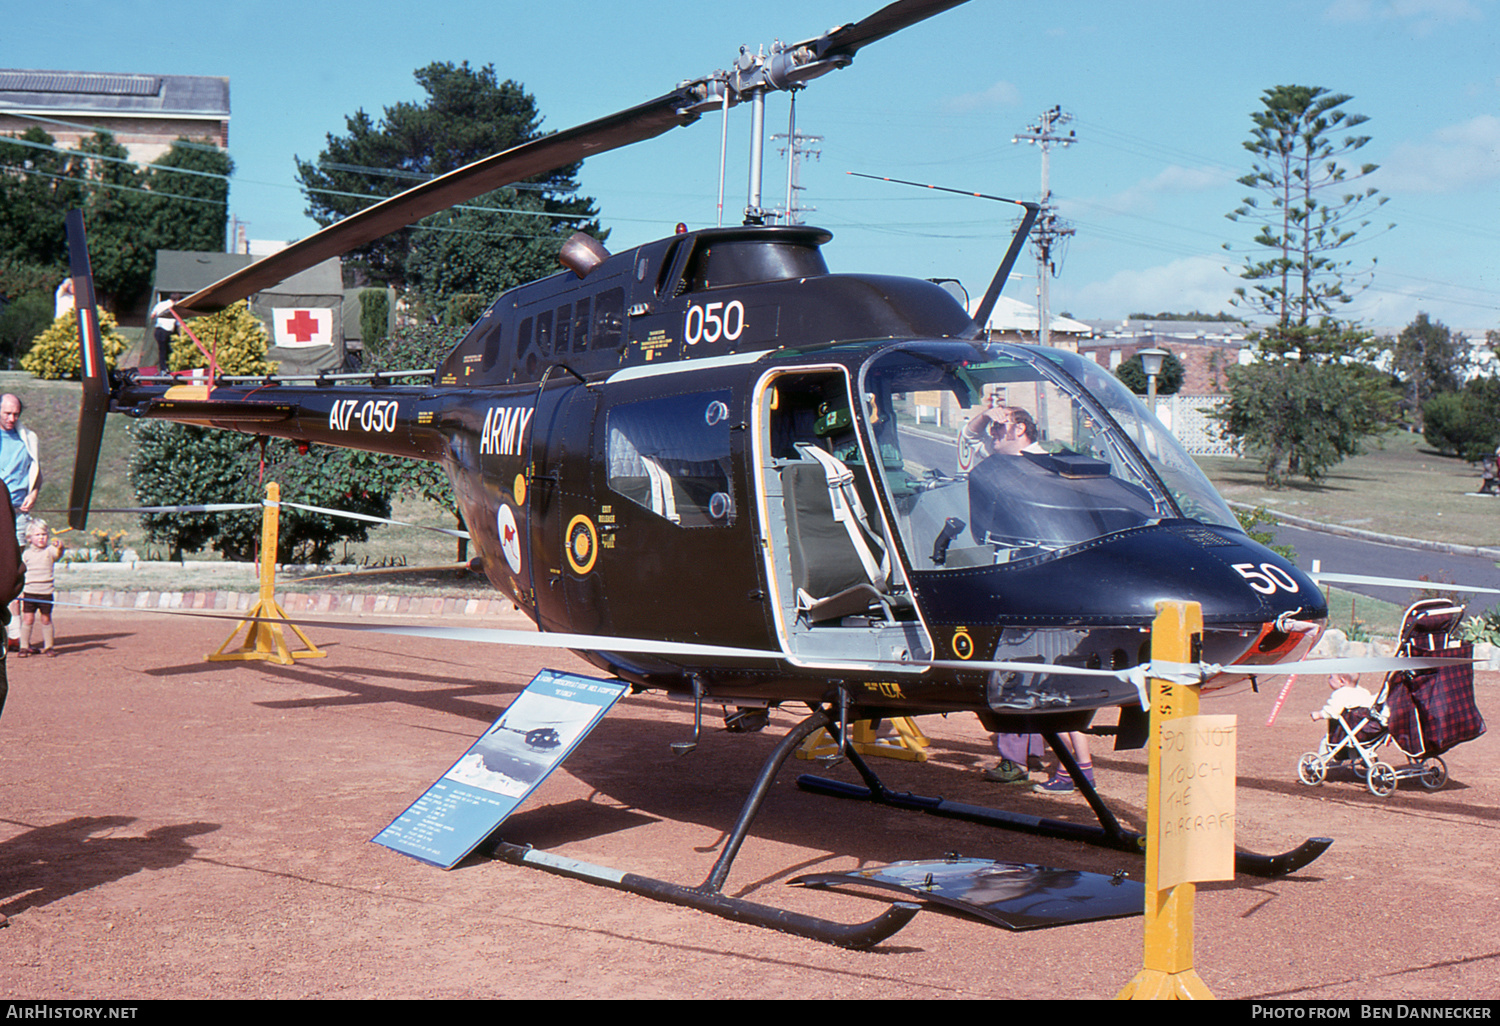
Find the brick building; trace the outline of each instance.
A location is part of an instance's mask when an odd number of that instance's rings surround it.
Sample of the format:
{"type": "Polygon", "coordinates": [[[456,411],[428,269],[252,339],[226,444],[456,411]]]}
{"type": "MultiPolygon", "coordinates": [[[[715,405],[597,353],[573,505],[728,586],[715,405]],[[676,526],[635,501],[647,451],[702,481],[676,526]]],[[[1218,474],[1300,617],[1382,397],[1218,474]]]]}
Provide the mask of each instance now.
{"type": "Polygon", "coordinates": [[[1182,393],[1194,395],[1215,395],[1224,392],[1224,372],[1241,361],[1249,326],[1239,322],[1148,321],[1128,320],[1089,320],[1090,336],[1078,342],[1078,352],[1112,371],[1140,350],[1156,347],[1168,350],[1183,364],[1185,374],[1182,393]]]}
{"type": "Polygon", "coordinates": [[[61,147],[70,149],[97,130],[109,131],[134,160],[147,164],[166,152],[176,138],[205,139],[227,150],[230,113],[229,80],[224,77],[76,72],[16,69],[0,69],[0,134],[13,135],[38,126],[54,138],[61,147]]]}

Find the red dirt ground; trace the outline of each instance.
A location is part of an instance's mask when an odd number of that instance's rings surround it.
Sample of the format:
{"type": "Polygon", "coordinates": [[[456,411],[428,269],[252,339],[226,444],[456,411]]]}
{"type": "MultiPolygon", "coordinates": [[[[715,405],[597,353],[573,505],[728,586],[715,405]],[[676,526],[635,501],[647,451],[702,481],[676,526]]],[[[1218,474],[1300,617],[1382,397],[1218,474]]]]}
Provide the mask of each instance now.
{"type": "MultiPolygon", "coordinates": [[[[204,662],[234,625],[151,613],[59,612],[59,658],[12,661],[10,699],[0,723],[0,913],[0,995],[23,999],[382,998],[1112,998],[1141,967],[1141,918],[1016,933],[930,910],[870,952],[840,949],[506,864],[473,859],[446,873],[369,842],[443,772],[542,666],[593,672],[568,654],[311,629],[330,656],[289,666],[204,662]]],[[[1264,726],[1275,693],[1209,699],[1203,711],[1239,714],[1238,842],[1268,853],[1320,834],[1337,839],[1329,853],[1291,878],[1202,884],[1197,895],[1196,971],[1223,998],[1491,1000],[1500,994],[1500,868],[1494,855],[1500,814],[1500,730],[1449,753],[1450,784],[1434,794],[1407,783],[1383,800],[1348,778],[1310,789],[1296,782],[1295,760],[1321,733],[1306,715],[1326,694],[1322,679],[1301,681],[1274,727],[1264,726]]],[[[709,728],[696,754],[674,758],[668,744],[691,735],[691,706],[647,695],[626,697],[507,825],[506,837],[579,859],[692,885],[705,877],[757,767],[798,714],[779,710],[766,733],[734,736],[709,728]]],[[[799,874],[949,853],[1141,876],[1142,861],[1129,855],[806,795],[793,784],[798,762],[781,776],[725,887],[732,895],[846,921],[869,919],[885,902],[785,886],[799,874]]],[[[890,787],[1061,818],[1089,819],[1083,800],[982,782],[974,768],[992,761],[987,736],[971,716],[922,721],[934,744],[928,764],[876,760],[890,787]]],[[[1129,827],[1144,828],[1144,753],[1115,753],[1100,739],[1093,752],[1102,790],[1129,827]]],[[[1480,707],[1492,706],[1500,674],[1481,673],[1480,707]]]]}

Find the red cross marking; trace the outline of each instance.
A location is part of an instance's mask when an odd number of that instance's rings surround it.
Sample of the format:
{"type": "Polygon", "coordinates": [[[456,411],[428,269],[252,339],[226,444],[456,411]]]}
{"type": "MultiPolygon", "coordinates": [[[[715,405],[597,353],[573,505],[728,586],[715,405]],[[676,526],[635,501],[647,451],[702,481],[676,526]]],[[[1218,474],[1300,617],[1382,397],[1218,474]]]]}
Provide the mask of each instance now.
{"type": "Polygon", "coordinates": [[[316,336],[318,329],[318,322],[305,310],[297,310],[294,316],[286,321],[285,330],[299,342],[309,342],[316,336]]]}

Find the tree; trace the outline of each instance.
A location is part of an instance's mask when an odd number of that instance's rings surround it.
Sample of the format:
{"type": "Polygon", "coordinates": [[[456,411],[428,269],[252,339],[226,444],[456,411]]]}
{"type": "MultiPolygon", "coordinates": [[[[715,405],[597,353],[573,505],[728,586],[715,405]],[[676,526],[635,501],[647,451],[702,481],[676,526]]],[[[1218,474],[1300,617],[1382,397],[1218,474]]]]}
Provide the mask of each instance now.
{"type": "Polygon", "coordinates": [[[145,169],[142,186],[149,191],[143,202],[142,217],[145,229],[155,248],[190,251],[217,252],[224,250],[227,229],[229,180],[233,172],[233,162],[226,152],[214,145],[181,137],[173,142],[169,150],[145,169]]]}
{"type": "Polygon", "coordinates": [[[1460,391],[1440,393],[1427,400],[1423,407],[1424,437],[1437,451],[1458,456],[1472,463],[1494,453],[1500,438],[1500,380],[1490,377],[1479,377],[1467,382],[1460,391]]]}
{"type": "Polygon", "coordinates": [[[1395,399],[1382,374],[1362,365],[1271,359],[1228,370],[1228,401],[1214,414],[1224,432],[1240,440],[1246,454],[1262,463],[1267,486],[1275,488],[1298,476],[1317,483],[1342,459],[1362,452],[1364,438],[1385,428],[1392,415],[1395,399]]]}
{"type": "Polygon", "coordinates": [[[1252,285],[1237,289],[1235,304],[1273,321],[1258,340],[1263,351],[1277,355],[1294,355],[1300,360],[1345,355],[1351,341],[1345,328],[1331,315],[1354,297],[1349,288],[1352,261],[1340,255],[1360,230],[1370,225],[1366,215],[1386,202],[1373,187],[1358,188],[1352,184],[1374,172],[1378,166],[1366,163],[1351,171],[1341,161],[1369,143],[1369,135],[1334,136],[1363,124],[1368,118],[1341,109],[1352,97],[1320,88],[1291,85],[1266,90],[1262,96],[1263,109],[1252,113],[1254,130],[1243,146],[1254,155],[1253,171],[1238,182],[1257,191],[1226,217],[1259,227],[1253,242],[1270,254],[1248,255],[1240,276],[1252,285]]]}
{"type": "Polygon", "coordinates": [[[1261,110],[1251,113],[1254,128],[1244,147],[1254,155],[1252,172],[1238,181],[1259,194],[1246,197],[1228,219],[1259,227],[1253,241],[1260,253],[1247,256],[1240,276],[1251,285],[1237,289],[1235,304],[1271,321],[1250,335],[1262,362],[1228,371],[1229,403],[1214,414],[1222,429],[1262,462],[1267,484],[1275,488],[1295,475],[1318,481],[1332,465],[1361,451],[1363,438],[1386,429],[1394,415],[1394,401],[1380,376],[1357,361],[1368,352],[1372,338],[1356,324],[1338,319],[1334,313],[1353,299],[1351,263],[1343,250],[1369,223],[1367,215],[1386,201],[1374,188],[1352,185],[1377,169],[1372,163],[1348,170],[1341,161],[1366,146],[1370,136],[1336,134],[1356,128],[1369,119],[1342,109],[1351,97],[1320,88],[1290,85],[1264,91],[1261,110]]]}
{"type": "Polygon", "coordinates": [[[10,140],[0,138],[0,166],[13,170],[0,174],[0,254],[20,263],[66,268],[67,260],[64,220],[67,210],[81,206],[84,194],[81,183],[69,176],[69,157],[55,146],[55,139],[40,128],[33,127],[10,140]]]}
{"type": "Polygon", "coordinates": [[[212,145],[178,138],[163,156],[145,168],[138,167],[111,134],[101,132],[82,140],[76,150],[60,151],[47,133],[32,128],[12,141],[0,140],[0,163],[22,169],[21,173],[0,174],[0,254],[44,266],[67,267],[65,219],[68,210],[82,207],[89,232],[93,275],[103,306],[133,305],[143,299],[155,267],[157,249],[222,250],[227,217],[228,180],[233,165],[226,153],[212,145]]]}
{"type": "Polygon", "coordinates": [[[1129,320],[1184,322],[1206,322],[1239,323],[1241,318],[1237,315],[1222,311],[1211,314],[1196,310],[1184,313],[1180,312],[1159,312],[1155,314],[1143,312],[1134,312],[1127,315],[1129,320]]]}
{"type": "MultiPolygon", "coordinates": [[[[428,96],[424,104],[403,102],[387,107],[378,125],[363,109],[346,118],[346,135],[327,134],[327,146],[315,161],[297,160],[297,176],[308,202],[307,214],[324,226],[418,183],[541,136],[541,119],[534,99],[517,81],[498,81],[492,64],[475,71],[469,64],[433,63],[413,74],[428,96]]],[[[576,229],[598,234],[592,198],[574,196],[579,165],[574,163],[471,201],[461,209],[435,215],[429,228],[402,229],[348,255],[345,264],[374,282],[420,289],[431,305],[439,308],[451,293],[475,291],[479,278],[490,293],[553,271],[560,244],[576,229]],[[467,247],[478,252],[464,273],[447,275],[439,269],[444,243],[432,240],[481,232],[467,247]],[[488,274],[481,269],[487,264],[502,266],[519,235],[537,244],[522,265],[488,274]],[[518,227],[511,219],[513,210],[536,214],[518,227]],[[415,270],[410,263],[417,243],[427,251],[415,270]]]]}
{"type": "Polygon", "coordinates": [[[1405,403],[1418,429],[1422,431],[1424,406],[1435,394],[1458,392],[1461,388],[1469,361],[1468,340],[1461,334],[1454,333],[1439,321],[1432,321],[1425,312],[1419,312],[1413,322],[1403,329],[1395,340],[1383,339],[1390,346],[1394,373],[1407,385],[1405,403]]]}

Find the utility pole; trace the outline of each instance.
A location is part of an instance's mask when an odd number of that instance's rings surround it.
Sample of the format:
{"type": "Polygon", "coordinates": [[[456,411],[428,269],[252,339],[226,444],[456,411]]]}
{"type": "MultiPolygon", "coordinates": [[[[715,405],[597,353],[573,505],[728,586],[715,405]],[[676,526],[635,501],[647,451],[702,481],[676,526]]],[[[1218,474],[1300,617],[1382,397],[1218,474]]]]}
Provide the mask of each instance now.
{"type": "Polygon", "coordinates": [[[779,133],[770,137],[774,140],[790,139],[779,151],[788,157],[787,196],[781,224],[802,224],[800,214],[818,208],[800,206],[797,201],[797,194],[807,188],[800,184],[800,166],[804,156],[821,158],[821,149],[808,146],[823,142],[823,136],[798,133],[779,133]]]}
{"type": "Polygon", "coordinates": [[[797,89],[790,91],[790,107],[787,132],[773,135],[772,140],[786,139],[788,143],[779,151],[788,157],[786,204],[782,224],[801,224],[797,215],[804,210],[817,209],[798,207],[795,194],[805,188],[800,185],[800,166],[802,154],[807,153],[817,158],[821,157],[821,149],[809,149],[806,144],[823,142],[823,136],[802,134],[796,131],[796,104],[797,89]]]}
{"type": "Polygon", "coordinates": [[[1072,129],[1061,135],[1061,127],[1074,119],[1056,105],[1039,117],[1037,121],[1012,139],[1013,145],[1023,140],[1033,145],[1040,145],[1042,152],[1040,214],[1031,236],[1038,263],[1038,293],[1039,345],[1050,345],[1049,280],[1056,272],[1054,254],[1064,239],[1074,234],[1075,229],[1057,216],[1056,206],[1052,203],[1049,178],[1050,168],[1050,148],[1054,143],[1066,147],[1077,141],[1072,129]]]}

